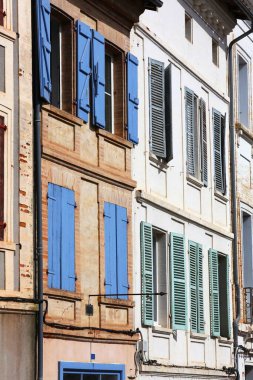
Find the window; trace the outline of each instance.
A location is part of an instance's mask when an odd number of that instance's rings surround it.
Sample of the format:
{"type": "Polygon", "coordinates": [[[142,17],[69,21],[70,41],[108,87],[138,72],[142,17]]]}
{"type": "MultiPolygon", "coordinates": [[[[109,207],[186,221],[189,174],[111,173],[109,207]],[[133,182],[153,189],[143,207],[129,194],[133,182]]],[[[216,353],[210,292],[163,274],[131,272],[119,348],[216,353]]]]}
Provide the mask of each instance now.
{"type": "Polygon", "coordinates": [[[48,186],[48,284],[49,288],[53,288],[71,291],[75,291],[75,281],[76,280],[75,269],[75,206],[74,191],[68,189],[51,183],[49,183],[48,186]]]}
{"type": "Polygon", "coordinates": [[[159,158],[163,158],[169,161],[172,157],[172,140],[171,117],[171,67],[170,65],[165,68],[163,63],[149,58],[149,88],[150,120],[150,151],[159,158]]]}
{"type": "Polygon", "coordinates": [[[214,40],[212,38],[212,62],[217,66],[219,66],[219,47],[218,43],[214,40]]]}
{"type": "Polygon", "coordinates": [[[230,299],[229,295],[230,291],[229,278],[229,260],[228,256],[222,254],[213,249],[209,249],[209,270],[210,292],[210,301],[211,323],[211,335],[215,337],[221,336],[230,338],[231,333],[230,318],[230,299]]]}
{"type": "Polygon", "coordinates": [[[248,127],[248,119],[249,109],[248,98],[249,100],[248,93],[248,66],[246,61],[239,55],[238,58],[238,94],[239,99],[238,100],[239,122],[245,126],[246,127],[248,127]]]}
{"type": "Polygon", "coordinates": [[[5,92],[5,47],[0,45],[0,90],[1,92],[5,92]]]}
{"type": "Polygon", "coordinates": [[[252,240],[252,218],[250,214],[243,212],[242,213],[242,244],[243,266],[243,286],[244,288],[248,287],[253,288],[253,271],[252,240]]]}
{"type": "Polygon", "coordinates": [[[0,115],[0,241],[5,239],[4,238],[4,230],[6,226],[6,224],[4,221],[4,214],[5,210],[4,203],[4,156],[5,145],[4,143],[6,126],[4,122],[4,117],[0,115]]]}
{"type": "Polygon", "coordinates": [[[203,182],[206,187],[208,184],[208,173],[207,150],[207,136],[206,113],[206,104],[204,100],[199,98],[191,89],[185,88],[185,109],[186,131],[186,144],[187,166],[187,174],[192,176],[203,182]]]}
{"type": "Polygon", "coordinates": [[[190,275],[190,311],[191,331],[198,333],[205,333],[204,312],[204,305],[203,282],[203,252],[202,245],[191,241],[189,241],[189,253],[190,261],[189,265],[190,275]]]}
{"type": "Polygon", "coordinates": [[[127,225],[128,221],[127,216],[127,209],[125,208],[111,203],[105,202],[104,207],[104,234],[105,256],[105,293],[109,298],[128,299],[128,295],[127,295],[129,287],[128,281],[127,238],[127,225]]]}
{"type": "Polygon", "coordinates": [[[192,43],[193,39],[192,38],[192,17],[190,16],[186,13],[185,14],[185,37],[188,41],[192,43]]]}
{"type": "Polygon", "coordinates": [[[107,364],[87,363],[65,362],[59,362],[59,380],[125,380],[125,366],[116,364],[107,364]]]}
{"type": "Polygon", "coordinates": [[[72,113],[72,107],[73,103],[72,94],[72,84],[73,80],[72,75],[72,34],[71,30],[72,28],[71,21],[62,14],[53,9],[51,11],[50,25],[51,39],[51,81],[52,85],[51,98],[51,104],[59,108],[72,113]]]}
{"type": "Polygon", "coordinates": [[[226,164],[225,157],[226,153],[225,146],[225,117],[217,110],[213,109],[213,128],[214,150],[214,164],[215,186],[215,190],[221,192],[222,194],[226,194],[226,164]]]}

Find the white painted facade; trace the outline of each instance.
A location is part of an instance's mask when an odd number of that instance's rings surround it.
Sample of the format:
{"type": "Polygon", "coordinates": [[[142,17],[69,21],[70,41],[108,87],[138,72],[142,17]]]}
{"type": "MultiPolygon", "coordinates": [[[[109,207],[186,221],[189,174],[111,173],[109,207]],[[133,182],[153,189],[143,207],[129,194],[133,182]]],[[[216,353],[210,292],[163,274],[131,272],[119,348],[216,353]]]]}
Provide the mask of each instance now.
{"type": "Polygon", "coordinates": [[[227,189],[225,195],[216,192],[214,185],[213,123],[212,110],[217,109],[224,115],[228,115],[229,105],[227,79],[226,46],[219,40],[219,67],[212,62],[212,38],[215,34],[193,9],[182,0],[166,0],[157,13],[146,11],[132,32],[131,51],[139,58],[139,143],[135,148],[133,154],[133,176],[137,183],[136,197],[134,204],[134,292],[141,292],[141,276],[140,223],[145,222],[150,223],[154,229],[164,233],[166,237],[163,256],[166,269],[166,287],[168,294],[159,305],[166,305],[168,316],[167,327],[161,327],[157,321],[152,327],[146,327],[142,324],[141,313],[141,297],[136,297],[135,326],[141,328],[146,351],[141,362],[139,376],[144,379],[176,378],[227,378],[223,367],[233,367],[233,343],[232,338],[219,337],[213,338],[210,333],[209,270],[208,253],[209,249],[214,249],[229,257],[230,317],[230,326],[232,332],[232,263],[231,259],[232,243],[230,216],[228,154],[228,116],[226,120],[226,141],[225,145],[226,159],[226,177],[227,189]],[[148,68],[149,57],[171,66],[172,105],[173,159],[167,163],[150,152],[150,142],[149,77],[148,68]],[[186,160],[185,101],[185,87],[189,88],[200,98],[205,100],[207,107],[208,187],[203,186],[202,182],[187,175],[186,160]],[[188,324],[187,329],[173,331],[171,319],[171,305],[170,250],[169,241],[170,233],[184,234],[186,247],[186,289],[188,324]],[[203,279],[204,301],[204,334],[190,332],[190,297],[188,241],[193,241],[203,245],[203,279]],[[189,42],[185,37],[185,12],[192,18],[193,43],[189,42]]]}

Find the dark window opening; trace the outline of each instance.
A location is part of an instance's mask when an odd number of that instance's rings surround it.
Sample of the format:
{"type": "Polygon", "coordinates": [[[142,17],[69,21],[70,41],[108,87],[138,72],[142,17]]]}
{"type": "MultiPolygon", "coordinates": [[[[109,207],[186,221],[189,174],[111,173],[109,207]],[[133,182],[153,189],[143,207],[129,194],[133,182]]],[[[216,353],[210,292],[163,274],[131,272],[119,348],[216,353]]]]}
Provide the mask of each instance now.
{"type": "Polygon", "coordinates": [[[238,92],[239,100],[238,98],[239,116],[239,122],[245,126],[246,127],[248,127],[248,115],[249,111],[248,106],[248,66],[246,61],[240,56],[238,58],[238,66],[239,70],[238,77],[238,82],[239,89],[238,87],[238,92]]]}
{"type": "Polygon", "coordinates": [[[185,15],[185,37],[188,41],[192,43],[192,17],[190,17],[186,12],[185,15]]]}
{"type": "Polygon", "coordinates": [[[0,45],[0,91],[5,92],[5,47],[0,45]]]}
{"type": "Polygon", "coordinates": [[[218,43],[214,40],[212,40],[212,62],[217,66],[219,66],[219,47],[218,43]]]}
{"type": "Polygon", "coordinates": [[[228,298],[229,291],[228,286],[229,288],[228,269],[228,265],[227,261],[228,259],[226,256],[218,254],[218,265],[219,287],[219,299],[220,321],[220,335],[224,337],[228,337],[230,336],[229,327],[230,320],[229,315],[229,296],[228,298]]]}

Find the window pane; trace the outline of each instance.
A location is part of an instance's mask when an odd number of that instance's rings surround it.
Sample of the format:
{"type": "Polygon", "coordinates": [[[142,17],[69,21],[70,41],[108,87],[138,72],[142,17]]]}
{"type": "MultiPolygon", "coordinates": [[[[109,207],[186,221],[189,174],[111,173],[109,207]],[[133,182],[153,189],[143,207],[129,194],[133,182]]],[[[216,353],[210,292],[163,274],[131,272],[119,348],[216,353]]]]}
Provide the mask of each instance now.
{"type": "Polygon", "coordinates": [[[60,50],[60,24],[56,17],[52,16],[51,17],[51,26],[50,24],[51,32],[51,47],[52,51],[51,58],[51,69],[52,91],[52,97],[51,101],[53,105],[59,108],[60,108],[60,79],[61,73],[60,50]]]}
{"type": "Polygon", "coordinates": [[[112,99],[110,95],[106,94],[105,95],[105,112],[106,124],[105,129],[110,132],[112,132],[112,99]]]}
{"type": "Polygon", "coordinates": [[[84,374],[83,376],[83,380],[100,380],[100,375],[98,374],[84,374]]]}
{"type": "Polygon", "coordinates": [[[77,374],[64,374],[63,380],[81,380],[81,375],[77,374]]]}
{"type": "Polygon", "coordinates": [[[118,375],[109,374],[107,375],[101,375],[101,380],[117,380],[118,376],[118,375]]]}
{"type": "Polygon", "coordinates": [[[5,92],[5,48],[4,46],[0,46],[0,91],[5,92]]]}
{"type": "Polygon", "coordinates": [[[106,55],[105,56],[105,92],[109,94],[111,94],[111,68],[112,60],[110,56],[106,55]]]}

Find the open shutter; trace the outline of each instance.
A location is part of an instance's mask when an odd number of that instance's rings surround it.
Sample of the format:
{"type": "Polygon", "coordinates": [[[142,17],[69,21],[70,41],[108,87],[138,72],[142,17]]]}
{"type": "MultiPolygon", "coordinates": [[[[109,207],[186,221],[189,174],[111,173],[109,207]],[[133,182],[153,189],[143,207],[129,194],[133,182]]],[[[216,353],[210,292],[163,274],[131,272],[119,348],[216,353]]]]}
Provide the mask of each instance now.
{"type": "Polygon", "coordinates": [[[90,82],[91,67],[90,58],[91,36],[91,30],[89,26],[78,20],[76,24],[77,36],[77,116],[84,120],[84,122],[88,123],[88,115],[90,111],[90,92],[89,94],[90,82]]]}
{"type": "MultiPolygon", "coordinates": [[[[104,207],[104,233],[105,255],[105,293],[109,295],[117,293],[117,257],[116,258],[117,253],[116,248],[117,248],[116,237],[116,205],[114,204],[105,202],[104,207]]],[[[117,298],[114,296],[110,298],[117,298]]]]}
{"type": "Polygon", "coordinates": [[[62,187],[49,183],[48,186],[48,288],[56,288],[60,289],[61,285],[60,278],[60,268],[61,246],[61,213],[62,201],[61,203],[62,195],[62,187]]]}
{"type": "Polygon", "coordinates": [[[166,161],[169,162],[173,157],[173,138],[172,117],[172,87],[171,76],[172,66],[170,63],[165,69],[165,123],[166,145],[166,161]]]}
{"type": "Polygon", "coordinates": [[[149,59],[149,93],[150,115],[150,135],[151,151],[157,156],[161,158],[166,158],[166,146],[165,123],[165,108],[164,99],[165,95],[164,82],[165,75],[164,74],[164,63],[151,59],[149,59]]]}
{"type": "MultiPolygon", "coordinates": [[[[142,293],[153,293],[153,244],[152,229],[152,225],[141,221],[141,271],[142,289],[142,293]]],[[[152,326],[154,322],[154,314],[153,295],[142,295],[142,323],[148,326],[152,326]]]]}
{"type": "Polygon", "coordinates": [[[177,329],[187,329],[187,309],[186,288],[185,253],[185,239],[183,235],[174,233],[171,233],[171,237],[170,246],[171,250],[170,254],[171,266],[170,264],[171,272],[171,279],[172,283],[171,290],[171,295],[172,321],[172,328],[176,330],[177,329]]]}
{"type": "Polygon", "coordinates": [[[127,55],[127,95],[128,117],[127,116],[128,124],[127,122],[128,130],[128,140],[132,141],[133,143],[138,144],[138,107],[139,103],[138,94],[138,60],[133,54],[129,53],[127,55]]]}
{"type": "Polygon", "coordinates": [[[5,226],[4,217],[4,136],[6,128],[5,124],[4,123],[4,117],[0,116],[0,240],[4,240],[4,230],[5,226]]]}
{"type": "Polygon", "coordinates": [[[202,139],[202,158],[201,162],[202,170],[202,179],[204,186],[208,186],[208,169],[207,142],[207,133],[206,112],[206,104],[204,100],[200,98],[200,127],[202,139]]]}
{"type": "Polygon", "coordinates": [[[197,279],[198,273],[197,275],[198,270],[197,263],[198,250],[198,246],[196,243],[189,241],[189,245],[190,267],[190,308],[191,314],[190,318],[191,322],[191,331],[196,332],[198,332],[198,307],[197,302],[198,304],[197,287],[197,279]]]}
{"type": "Polygon", "coordinates": [[[37,0],[36,4],[37,8],[37,16],[38,38],[39,62],[40,89],[40,95],[45,101],[50,102],[51,98],[51,92],[52,88],[51,81],[51,67],[50,69],[51,61],[51,51],[50,28],[50,11],[51,13],[50,4],[50,0],[37,0]]]}
{"type": "MultiPolygon", "coordinates": [[[[127,209],[120,206],[116,206],[116,210],[117,232],[117,293],[128,293],[129,286],[128,281],[128,271],[127,248],[127,209]]],[[[118,298],[123,299],[128,299],[127,295],[123,296],[118,296],[118,298]]]]}
{"type": "Polygon", "coordinates": [[[61,203],[62,211],[62,227],[61,250],[61,289],[71,291],[75,291],[75,233],[75,206],[74,191],[62,187],[62,205],[61,203]]]}
{"type": "Polygon", "coordinates": [[[198,270],[197,283],[197,288],[198,308],[198,332],[200,333],[204,333],[205,331],[204,310],[204,301],[203,280],[203,250],[202,245],[198,244],[198,250],[197,261],[198,259],[197,266],[198,270]]]}
{"type": "Polygon", "coordinates": [[[93,124],[101,128],[105,128],[105,40],[103,36],[98,32],[92,29],[92,91],[93,107],[92,111],[93,117],[93,124]]]}
{"type": "Polygon", "coordinates": [[[194,176],[195,174],[195,145],[194,126],[195,122],[194,117],[195,119],[194,110],[194,92],[187,88],[185,88],[185,109],[186,131],[186,141],[187,163],[187,173],[194,176]]]}
{"type": "Polygon", "coordinates": [[[219,284],[218,261],[218,254],[216,250],[210,248],[209,253],[209,273],[210,295],[210,303],[211,335],[214,336],[219,337],[220,335],[220,319],[219,296],[219,284]]]}
{"type": "Polygon", "coordinates": [[[223,163],[222,150],[222,138],[221,117],[221,113],[213,108],[213,128],[214,150],[214,161],[215,183],[215,189],[223,193],[224,193],[223,172],[223,168],[222,161],[223,163]]]}

